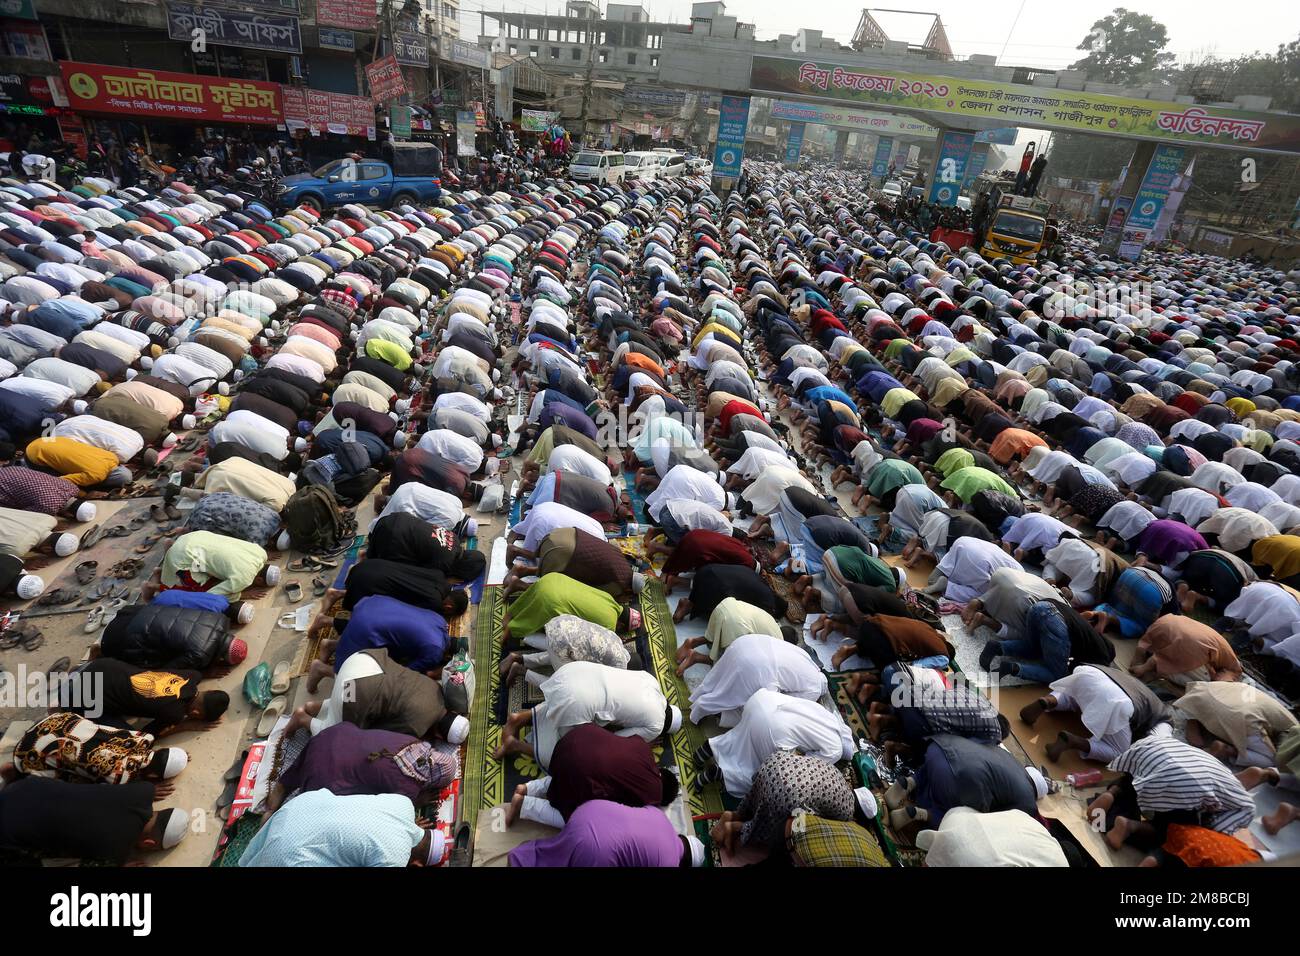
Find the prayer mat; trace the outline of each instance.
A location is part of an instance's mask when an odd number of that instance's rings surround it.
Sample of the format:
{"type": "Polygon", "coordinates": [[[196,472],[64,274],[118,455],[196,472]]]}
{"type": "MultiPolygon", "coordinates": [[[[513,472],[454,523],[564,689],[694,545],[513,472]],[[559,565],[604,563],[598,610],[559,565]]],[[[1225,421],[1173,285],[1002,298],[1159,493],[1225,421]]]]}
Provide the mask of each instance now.
{"type": "Polygon", "coordinates": [[[808,614],[799,597],[795,594],[793,581],[780,574],[772,573],[765,575],[765,579],[774,592],[787,601],[786,619],[798,629],[802,628],[808,614]]]}
{"type": "MultiPolygon", "coordinates": [[[[479,813],[509,801],[518,785],[545,775],[535,759],[523,753],[498,760],[493,755],[501,740],[502,725],[509,710],[534,703],[534,691],[528,690],[524,681],[509,690],[503,686],[499,668],[505,637],[502,621],[508,603],[501,587],[487,587],[478,609],[472,649],[476,680],[470,735],[464,760],[460,819],[475,827],[479,813]]],[[[649,581],[640,601],[644,624],[635,642],[642,661],[651,662],[669,701],[689,713],[689,702],[685,687],[675,675],[675,645],[671,618],[658,581],[649,581]]],[[[700,798],[691,786],[694,775],[691,753],[705,742],[702,732],[686,721],[666,749],[657,740],[651,746],[662,767],[678,767],[684,793],[691,794],[690,813],[700,813],[700,806],[720,811],[722,807],[716,784],[709,795],[700,798]]],[[[526,741],[530,735],[526,727],[522,735],[526,741]]]]}
{"type": "Polygon", "coordinates": [[[219,846],[210,865],[214,867],[238,867],[240,858],[256,834],[260,829],[264,818],[259,814],[252,812],[244,812],[231,824],[227,824],[223,831],[219,846]]]}
{"type": "Polygon", "coordinates": [[[653,524],[646,509],[646,496],[635,488],[635,473],[630,471],[624,471],[622,476],[624,489],[630,501],[636,523],[644,526],[653,524]]]}
{"type": "Polygon", "coordinates": [[[662,590],[662,583],[656,579],[650,579],[640,597],[643,625],[649,656],[641,658],[652,666],[669,704],[679,707],[684,716],[681,728],[671,738],[673,761],[678,769],[682,790],[689,800],[688,808],[692,816],[719,812],[724,808],[720,782],[702,788],[695,783],[697,769],[692,754],[707,742],[705,734],[688,719],[690,708],[689,692],[683,679],[676,675],[676,657],[677,643],[670,609],[662,590]]]}

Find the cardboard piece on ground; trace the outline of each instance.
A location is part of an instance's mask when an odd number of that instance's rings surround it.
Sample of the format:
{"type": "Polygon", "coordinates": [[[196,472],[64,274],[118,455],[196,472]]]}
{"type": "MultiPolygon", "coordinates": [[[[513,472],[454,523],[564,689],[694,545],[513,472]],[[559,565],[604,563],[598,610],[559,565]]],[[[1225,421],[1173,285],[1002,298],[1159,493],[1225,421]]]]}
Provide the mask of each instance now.
{"type": "Polygon", "coordinates": [[[934,567],[934,563],[924,558],[914,567],[909,568],[904,566],[901,555],[883,555],[882,560],[894,567],[904,567],[908,583],[912,588],[923,589],[927,584],[934,567]]]}
{"type": "Polygon", "coordinates": [[[1104,867],[1134,867],[1139,865],[1144,856],[1142,852],[1128,846],[1123,847],[1120,851],[1112,851],[1105,842],[1103,835],[1091,826],[1085,815],[1087,801],[1097,790],[1074,792],[1067,788],[1056,794],[1052,794],[1038,802],[1039,813],[1042,817],[1060,821],[1098,865],[1104,867]]]}
{"type": "Polygon", "coordinates": [[[1032,727],[1023,722],[1019,715],[1024,706],[1047,693],[1049,688],[1041,684],[1028,684],[1011,687],[1000,687],[994,697],[998,709],[1007,718],[1013,734],[1036,766],[1047,766],[1053,779],[1063,780],[1066,774],[1096,769],[1102,770],[1107,781],[1119,778],[1119,774],[1106,769],[1104,764],[1081,758],[1077,751],[1068,751],[1059,762],[1053,763],[1047,757],[1046,748],[1061,731],[1086,737],[1090,736],[1077,713],[1048,711],[1041,715],[1032,727]]]}
{"type": "Polygon", "coordinates": [[[538,823],[520,819],[508,828],[501,828],[497,821],[503,821],[506,808],[504,803],[478,815],[474,840],[472,867],[508,867],[508,852],[526,841],[537,839],[546,839],[560,832],[554,828],[538,823]]]}

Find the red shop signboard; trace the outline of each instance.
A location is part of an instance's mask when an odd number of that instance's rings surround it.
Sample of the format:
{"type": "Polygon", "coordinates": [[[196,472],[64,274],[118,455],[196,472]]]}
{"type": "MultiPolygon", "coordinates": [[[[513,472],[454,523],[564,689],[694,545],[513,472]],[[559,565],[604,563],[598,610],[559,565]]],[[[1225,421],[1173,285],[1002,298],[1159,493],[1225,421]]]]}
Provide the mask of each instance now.
{"type": "Polygon", "coordinates": [[[127,114],[143,117],[215,123],[249,123],[275,125],[282,122],[280,87],[274,83],[62,61],[60,65],[71,108],[82,113],[127,114]]]}

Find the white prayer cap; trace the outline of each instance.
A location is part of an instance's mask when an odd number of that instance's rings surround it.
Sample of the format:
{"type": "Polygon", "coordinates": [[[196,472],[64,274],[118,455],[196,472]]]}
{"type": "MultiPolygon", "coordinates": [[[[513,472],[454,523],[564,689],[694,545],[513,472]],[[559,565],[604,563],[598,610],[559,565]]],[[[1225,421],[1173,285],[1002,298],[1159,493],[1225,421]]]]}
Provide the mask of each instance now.
{"type": "Polygon", "coordinates": [[[97,508],[95,504],[91,502],[84,502],[76,508],[75,517],[78,522],[88,522],[93,520],[97,513],[97,508]]]}
{"type": "Polygon", "coordinates": [[[394,447],[398,449],[401,449],[405,447],[407,443],[407,434],[403,431],[400,430],[395,433],[393,441],[394,447]]]}
{"type": "Polygon", "coordinates": [[[675,733],[682,727],[682,712],[677,706],[670,706],[669,710],[670,714],[668,733],[675,733]]]}
{"type": "Polygon", "coordinates": [[[276,540],[276,548],[279,550],[286,550],[290,547],[291,539],[289,533],[286,531],[282,531],[278,536],[276,540]]]}
{"type": "Polygon", "coordinates": [[[16,589],[17,596],[24,600],[29,600],[39,596],[45,591],[45,581],[40,577],[33,574],[25,574],[19,579],[16,589]]]}
{"type": "Polygon", "coordinates": [[[491,436],[491,440],[493,448],[500,448],[503,444],[503,438],[499,434],[493,433],[491,436]]]}
{"type": "Polygon", "coordinates": [[[477,533],[478,524],[475,518],[469,518],[465,521],[464,528],[464,537],[469,538],[475,537],[477,533]]]}
{"type": "Polygon", "coordinates": [[[161,838],[161,844],[164,849],[169,849],[178,845],[188,833],[189,827],[189,813],[181,808],[171,808],[161,838]]]}
{"type": "Polygon", "coordinates": [[[706,857],[703,843],[696,836],[687,836],[685,839],[690,851],[692,867],[703,867],[706,857]]]}
{"type": "Polygon", "coordinates": [[[1047,796],[1049,791],[1047,780],[1041,771],[1037,768],[1030,766],[1024,768],[1034,785],[1038,800],[1047,796]]]}
{"type": "Polygon", "coordinates": [[[178,440],[176,434],[173,432],[169,432],[167,436],[161,442],[163,448],[170,448],[176,445],[178,440]]]}
{"type": "Polygon", "coordinates": [[[265,571],[265,579],[268,586],[274,587],[279,581],[281,577],[281,568],[277,565],[269,565],[265,571]]]}
{"type": "Polygon", "coordinates": [[[394,404],[394,408],[398,415],[403,415],[410,409],[411,402],[409,399],[399,399],[394,404]]]}
{"type": "Polygon", "coordinates": [[[80,415],[84,415],[89,407],[87,402],[79,399],[74,401],[72,407],[75,414],[80,415]]]}
{"type": "Polygon", "coordinates": [[[457,715],[452,721],[447,732],[446,740],[453,745],[458,745],[464,742],[468,738],[470,730],[470,721],[464,715],[457,715]]]}
{"type": "Polygon", "coordinates": [[[165,748],[166,757],[162,773],[162,779],[169,779],[174,777],[184,770],[188,763],[188,756],[186,751],[178,747],[165,748]]]}
{"type": "Polygon", "coordinates": [[[77,535],[65,532],[59,536],[55,544],[55,554],[60,557],[65,557],[71,555],[77,550],[79,543],[79,539],[77,535]]]}
{"type": "Polygon", "coordinates": [[[195,415],[191,414],[185,414],[182,419],[182,425],[185,430],[193,429],[197,424],[197,419],[195,415]]]}
{"type": "Polygon", "coordinates": [[[302,437],[296,437],[294,443],[293,450],[298,453],[305,451],[307,447],[307,441],[302,437]]]}
{"type": "Polygon", "coordinates": [[[141,368],[147,371],[151,369],[153,365],[153,361],[152,357],[146,355],[140,357],[139,362],[141,368]]]}
{"type": "Polygon", "coordinates": [[[245,625],[251,622],[255,616],[256,608],[251,602],[240,602],[236,618],[237,623],[241,625],[245,625]]]}
{"type": "Polygon", "coordinates": [[[128,368],[125,372],[125,379],[129,381],[133,380],[138,374],[137,370],[133,368],[128,368]]]}
{"type": "Polygon", "coordinates": [[[223,396],[227,396],[229,393],[229,383],[223,381],[223,382],[218,383],[218,393],[223,396]]]}
{"type": "Polygon", "coordinates": [[[425,862],[425,866],[437,866],[441,864],[446,842],[445,836],[440,830],[430,830],[429,833],[430,838],[428,851],[425,862]]]}
{"type": "Polygon", "coordinates": [[[869,820],[873,819],[877,816],[878,808],[877,802],[872,791],[866,786],[855,788],[854,793],[856,800],[864,815],[869,820]]]}

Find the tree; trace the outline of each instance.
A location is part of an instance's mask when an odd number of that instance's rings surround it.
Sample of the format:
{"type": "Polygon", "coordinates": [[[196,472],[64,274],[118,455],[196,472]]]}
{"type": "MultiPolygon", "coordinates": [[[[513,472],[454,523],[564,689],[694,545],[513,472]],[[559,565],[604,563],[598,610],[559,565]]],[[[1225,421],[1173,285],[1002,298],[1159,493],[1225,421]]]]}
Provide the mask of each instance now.
{"type": "Polygon", "coordinates": [[[1165,51],[1168,41],[1167,29],[1148,15],[1133,12],[1121,7],[1093,23],[1089,34],[1076,48],[1089,52],[1087,56],[1072,65],[1072,69],[1084,71],[1089,80],[1111,83],[1136,83],[1162,74],[1174,65],[1174,55],[1165,51]]]}

